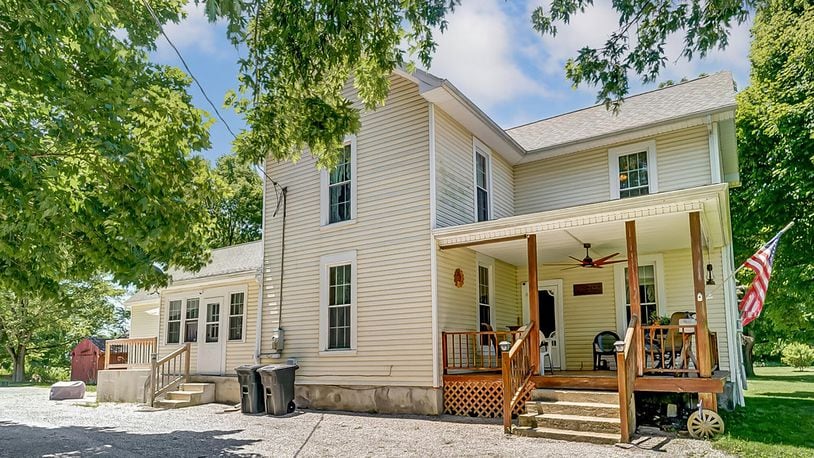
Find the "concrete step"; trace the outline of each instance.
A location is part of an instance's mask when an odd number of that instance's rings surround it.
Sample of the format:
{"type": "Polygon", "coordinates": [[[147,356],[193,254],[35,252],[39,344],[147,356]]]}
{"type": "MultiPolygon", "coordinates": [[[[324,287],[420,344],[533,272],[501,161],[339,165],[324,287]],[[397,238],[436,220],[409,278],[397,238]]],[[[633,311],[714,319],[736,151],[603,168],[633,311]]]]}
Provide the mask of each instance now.
{"type": "Polygon", "coordinates": [[[536,401],[550,401],[583,402],[609,404],[613,404],[618,405],[619,392],[605,391],[571,390],[545,389],[536,389],[531,392],[531,400],[536,401]]]}
{"type": "Polygon", "coordinates": [[[537,428],[586,431],[592,432],[616,434],[618,439],[620,432],[620,418],[612,418],[575,415],[551,414],[541,414],[534,417],[537,428]]]}
{"type": "Polygon", "coordinates": [[[214,383],[183,383],[179,386],[181,391],[196,392],[201,392],[206,391],[209,386],[214,387],[214,383]]]}
{"type": "Polygon", "coordinates": [[[612,404],[589,402],[555,401],[527,401],[525,407],[525,413],[579,415],[588,416],[614,418],[619,418],[619,408],[618,404],[612,404]]]}
{"type": "Polygon", "coordinates": [[[520,436],[544,438],[577,442],[584,442],[598,444],[614,444],[619,442],[621,438],[619,434],[587,431],[554,429],[541,427],[532,428],[530,427],[518,427],[514,426],[512,433],[520,436]]]}
{"type": "Polygon", "coordinates": [[[172,391],[167,393],[165,399],[172,400],[181,400],[196,404],[199,404],[203,394],[203,392],[191,391],[172,391]]]}
{"type": "Polygon", "coordinates": [[[160,408],[171,409],[177,408],[188,407],[194,405],[190,401],[174,399],[160,399],[155,402],[155,406],[160,408]]]}
{"type": "Polygon", "coordinates": [[[535,412],[530,413],[524,413],[518,415],[518,425],[524,427],[536,427],[536,422],[535,418],[538,414],[535,412]]]}

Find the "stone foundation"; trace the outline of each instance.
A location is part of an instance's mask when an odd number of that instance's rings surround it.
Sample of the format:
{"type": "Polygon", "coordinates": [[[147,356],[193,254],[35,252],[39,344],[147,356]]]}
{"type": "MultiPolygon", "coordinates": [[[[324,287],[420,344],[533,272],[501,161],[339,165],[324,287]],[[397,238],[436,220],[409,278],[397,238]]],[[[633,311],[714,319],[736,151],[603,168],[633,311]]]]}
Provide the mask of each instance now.
{"type": "Polygon", "coordinates": [[[149,401],[146,397],[146,393],[145,388],[151,372],[149,369],[130,369],[126,370],[102,370],[98,371],[97,389],[97,402],[116,402],[145,403],[149,401]]]}
{"type": "Polygon", "coordinates": [[[317,385],[295,385],[295,402],[299,408],[307,408],[375,413],[395,414],[441,415],[443,407],[442,390],[429,387],[368,386],[351,386],[317,385]]]}

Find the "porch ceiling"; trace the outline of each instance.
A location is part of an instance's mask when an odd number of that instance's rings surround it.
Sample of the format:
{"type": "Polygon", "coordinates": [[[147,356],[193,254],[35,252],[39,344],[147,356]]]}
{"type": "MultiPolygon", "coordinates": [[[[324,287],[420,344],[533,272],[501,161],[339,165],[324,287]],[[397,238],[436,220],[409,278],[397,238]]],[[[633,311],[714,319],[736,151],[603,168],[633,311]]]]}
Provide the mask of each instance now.
{"type": "MultiPolygon", "coordinates": [[[[636,220],[639,253],[646,254],[686,248],[690,246],[688,212],[701,211],[704,244],[716,247],[728,242],[725,206],[726,187],[716,185],[694,190],[680,191],[558,210],[436,230],[435,235],[441,247],[477,242],[527,234],[537,234],[538,263],[569,263],[569,255],[581,259],[585,253],[582,242],[593,244],[590,253],[594,259],[617,252],[621,253],[618,259],[624,259],[626,250],[624,221],[636,220]]],[[[526,241],[520,239],[492,243],[474,244],[468,248],[486,255],[518,266],[527,264],[526,241]]]]}

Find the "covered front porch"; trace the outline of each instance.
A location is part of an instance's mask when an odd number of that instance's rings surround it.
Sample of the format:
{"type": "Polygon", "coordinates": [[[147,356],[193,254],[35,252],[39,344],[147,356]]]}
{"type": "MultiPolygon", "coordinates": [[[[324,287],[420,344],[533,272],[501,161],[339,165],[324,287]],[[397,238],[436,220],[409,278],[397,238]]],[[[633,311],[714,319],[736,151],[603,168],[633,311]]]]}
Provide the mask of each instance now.
{"type": "Polygon", "coordinates": [[[721,392],[729,370],[726,306],[728,286],[710,295],[709,279],[722,281],[731,267],[726,257],[726,245],[730,244],[725,215],[721,211],[722,188],[711,186],[703,189],[646,196],[436,230],[435,235],[439,248],[438,303],[441,324],[441,364],[444,376],[445,405],[460,407],[467,402],[452,398],[453,391],[473,398],[498,386],[510,389],[509,412],[515,413],[530,389],[546,387],[618,391],[655,391],[704,393],[705,405],[715,409],[715,392],[721,392]],[[467,384],[482,385],[470,391],[462,388],[467,384]]]}

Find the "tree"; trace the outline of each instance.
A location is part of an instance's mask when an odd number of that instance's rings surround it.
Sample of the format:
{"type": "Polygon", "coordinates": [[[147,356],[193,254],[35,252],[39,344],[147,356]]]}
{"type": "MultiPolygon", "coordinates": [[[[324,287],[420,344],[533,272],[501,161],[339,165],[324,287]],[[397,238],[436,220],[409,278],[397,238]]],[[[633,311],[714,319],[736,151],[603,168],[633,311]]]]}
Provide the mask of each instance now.
{"type": "Polygon", "coordinates": [[[257,240],[261,237],[263,195],[262,182],[256,171],[247,163],[232,155],[226,155],[218,159],[214,172],[215,177],[221,181],[221,192],[215,200],[211,210],[214,220],[211,247],[216,248],[257,240]]]}
{"type": "Polygon", "coordinates": [[[755,350],[762,345],[775,348],[788,341],[813,342],[814,338],[814,249],[811,242],[814,238],[814,4],[801,0],[779,0],[770,2],[757,13],[752,31],[753,39],[750,56],[752,68],[749,86],[738,95],[737,129],[742,187],[731,190],[733,227],[737,261],[745,260],[792,219],[796,224],[783,236],[776,254],[771,282],[761,317],[746,327],[746,331],[756,337],[755,350]]]}
{"type": "Polygon", "coordinates": [[[782,354],[782,362],[786,365],[797,368],[800,372],[814,363],[814,348],[802,343],[797,342],[786,345],[783,349],[782,354]]]}
{"type": "Polygon", "coordinates": [[[27,356],[33,352],[43,353],[55,349],[62,352],[84,338],[115,322],[115,307],[112,300],[123,293],[101,278],[95,278],[90,281],[63,283],[58,297],[22,296],[10,291],[0,291],[0,341],[13,362],[12,381],[25,381],[25,365],[27,356]]]}
{"type": "MultiPolygon", "coordinates": [[[[206,161],[191,154],[209,146],[209,115],[193,106],[187,90],[191,79],[178,69],[149,63],[146,51],[153,48],[159,29],[142,2],[125,0],[51,1],[0,0],[0,209],[0,289],[10,290],[18,298],[58,296],[64,280],[84,280],[104,271],[120,284],[135,284],[141,287],[164,285],[167,265],[195,271],[207,262],[210,227],[209,203],[216,192],[206,161]]],[[[151,0],[158,22],[177,21],[182,14],[183,0],[151,0]]]]}

